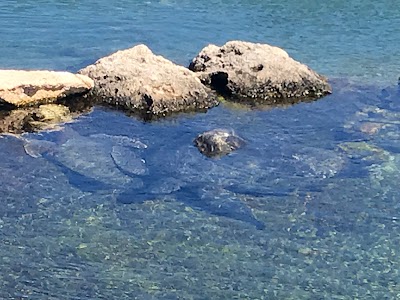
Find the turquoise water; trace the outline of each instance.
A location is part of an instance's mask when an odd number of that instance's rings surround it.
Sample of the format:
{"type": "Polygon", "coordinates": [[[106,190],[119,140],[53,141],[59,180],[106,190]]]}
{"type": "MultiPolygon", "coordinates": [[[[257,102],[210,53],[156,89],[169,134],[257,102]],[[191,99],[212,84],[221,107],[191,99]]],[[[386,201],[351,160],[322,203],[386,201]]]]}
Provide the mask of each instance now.
{"type": "Polygon", "coordinates": [[[201,114],[183,115],[150,123],[99,107],[59,131],[25,135],[21,138],[3,136],[0,140],[0,193],[2,204],[0,208],[0,297],[6,299],[397,299],[400,293],[399,224],[400,134],[400,94],[397,82],[400,63],[397,56],[400,19],[395,1],[383,1],[379,3],[334,1],[329,3],[299,2],[172,1],[99,1],[86,4],[75,1],[7,1],[0,5],[1,68],[38,68],[74,71],[111,52],[139,43],[146,43],[157,53],[184,65],[207,43],[222,43],[233,38],[270,43],[284,48],[294,57],[331,78],[334,93],[318,101],[271,109],[252,109],[225,104],[201,114]],[[191,143],[198,133],[219,127],[232,129],[246,140],[247,145],[233,154],[219,159],[204,158],[191,143]],[[27,155],[24,145],[51,142],[49,154],[35,157],[27,155]],[[120,169],[127,162],[133,164],[133,174],[120,169]],[[126,156],[112,156],[114,149],[125,149],[126,156]],[[134,146],[121,148],[128,139],[134,146]]]}
{"type": "Polygon", "coordinates": [[[145,43],[156,52],[184,65],[203,47],[210,42],[220,44],[232,39],[240,39],[270,43],[284,48],[295,58],[309,65],[316,70],[329,76],[337,76],[373,82],[397,83],[399,62],[397,56],[400,22],[398,11],[398,3],[394,1],[331,1],[322,3],[307,1],[206,1],[96,1],[89,4],[77,1],[8,1],[0,3],[0,14],[3,27],[1,31],[2,42],[0,64],[4,68],[34,68],[67,69],[75,70],[111,52],[140,43],[145,43]]]}

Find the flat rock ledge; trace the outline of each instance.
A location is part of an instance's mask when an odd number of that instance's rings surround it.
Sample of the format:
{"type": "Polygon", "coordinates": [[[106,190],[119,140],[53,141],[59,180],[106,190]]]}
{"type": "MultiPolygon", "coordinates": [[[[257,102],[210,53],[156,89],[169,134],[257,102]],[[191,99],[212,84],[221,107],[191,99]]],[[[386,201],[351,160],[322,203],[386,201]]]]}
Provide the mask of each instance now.
{"type": "Polygon", "coordinates": [[[95,86],[88,95],[100,102],[124,108],[135,113],[151,118],[155,116],[164,116],[173,112],[203,110],[219,104],[211,90],[202,84],[196,74],[184,67],[175,64],[161,56],[155,55],[146,45],[138,45],[132,48],[119,51],[101,59],[79,71],[80,74],[86,75],[94,80],[95,86]]]}
{"type": "Polygon", "coordinates": [[[43,71],[13,70],[0,70],[0,104],[5,106],[18,107],[38,105],[48,103],[52,103],[63,98],[76,95],[81,95],[89,91],[94,85],[93,80],[86,76],[78,74],[74,74],[67,72],[43,71]]]}
{"type": "Polygon", "coordinates": [[[316,73],[307,66],[292,59],[284,50],[269,45],[239,41],[231,41],[220,47],[211,44],[204,48],[190,63],[189,69],[197,73],[202,82],[212,88],[225,97],[245,102],[270,103],[285,103],[289,100],[293,102],[292,98],[309,99],[315,99],[331,93],[331,87],[328,83],[326,78],[316,73]]]}

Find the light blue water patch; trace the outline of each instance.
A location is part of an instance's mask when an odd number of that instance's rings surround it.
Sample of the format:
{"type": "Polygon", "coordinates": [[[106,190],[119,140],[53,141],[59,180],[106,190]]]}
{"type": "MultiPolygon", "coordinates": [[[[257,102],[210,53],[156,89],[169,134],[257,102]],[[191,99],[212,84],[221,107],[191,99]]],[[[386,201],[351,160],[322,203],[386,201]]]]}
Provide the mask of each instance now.
{"type": "Polygon", "coordinates": [[[6,1],[0,4],[1,49],[0,67],[5,68],[31,68],[65,70],[76,70],[109,53],[140,43],[145,43],[156,52],[185,66],[208,43],[222,44],[228,40],[239,39],[268,43],[282,47],[294,57],[327,76],[352,78],[357,81],[379,83],[387,85],[397,83],[399,64],[397,57],[400,21],[396,3],[388,0],[378,2],[352,1],[317,2],[279,1],[214,1],[97,1],[91,4],[74,1],[6,1]]]}

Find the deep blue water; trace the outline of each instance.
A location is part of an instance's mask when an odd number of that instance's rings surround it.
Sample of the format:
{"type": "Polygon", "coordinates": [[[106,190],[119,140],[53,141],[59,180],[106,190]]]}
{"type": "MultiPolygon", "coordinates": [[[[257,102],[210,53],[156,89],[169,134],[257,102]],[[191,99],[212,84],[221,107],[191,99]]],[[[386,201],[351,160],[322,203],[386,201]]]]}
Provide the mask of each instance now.
{"type": "Polygon", "coordinates": [[[49,69],[74,71],[111,52],[143,42],[158,53],[184,66],[206,44],[238,39],[269,43],[284,48],[290,55],[331,78],[334,93],[318,101],[270,109],[252,109],[225,104],[204,113],[178,116],[149,123],[100,107],[58,131],[0,138],[0,246],[0,298],[11,299],[397,299],[400,293],[399,218],[400,140],[399,69],[398,48],[400,20],[396,1],[332,1],[328,3],[261,1],[97,1],[85,4],[77,1],[3,1],[0,5],[0,68],[49,69]],[[220,159],[210,159],[201,155],[191,143],[198,133],[215,128],[230,128],[246,140],[246,147],[220,159]],[[34,143],[46,145],[44,141],[51,142],[51,150],[36,158],[28,155],[23,147],[34,143]]]}

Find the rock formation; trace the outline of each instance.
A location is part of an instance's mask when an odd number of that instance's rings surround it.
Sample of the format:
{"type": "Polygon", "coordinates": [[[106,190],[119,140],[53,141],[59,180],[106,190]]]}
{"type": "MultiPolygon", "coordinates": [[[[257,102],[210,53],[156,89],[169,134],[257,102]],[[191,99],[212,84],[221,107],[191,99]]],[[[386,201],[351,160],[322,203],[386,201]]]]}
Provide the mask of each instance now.
{"type": "Polygon", "coordinates": [[[265,44],[261,44],[239,41],[230,41],[221,47],[210,45],[204,48],[191,62],[189,69],[197,73],[203,83],[214,89],[220,94],[232,99],[246,102],[269,103],[284,103],[294,98],[300,98],[304,99],[317,98],[332,92],[326,78],[318,74],[305,65],[294,60],[282,49],[265,44]]]}
{"type": "Polygon", "coordinates": [[[91,89],[94,85],[93,81],[88,77],[78,74],[77,75],[67,72],[43,71],[8,70],[0,70],[0,104],[8,106],[20,107],[51,103],[63,98],[74,95],[80,95],[85,93],[91,89]]]}
{"type": "Polygon", "coordinates": [[[79,73],[86,75],[94,80],[95,86],[89,96],[95,98],[101,102],[124,108],[134,112],[151,116],[163,116],[171,112],[188,111],[213,107],[218,103],[216,99],[210,95],[210,90],[202,84],[195,74],[184,67],[176,65],[161,56],[154,55],[150,49],[144,45],[139,45],[132,48],[120,51],[99,60],[93,64],[79,71],[79,73]]]}

